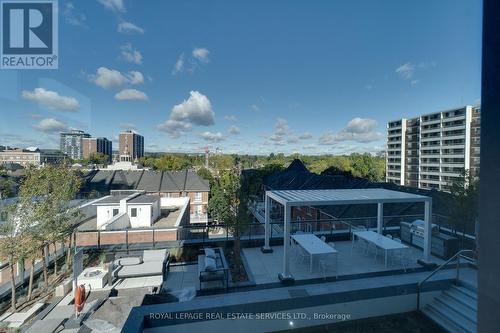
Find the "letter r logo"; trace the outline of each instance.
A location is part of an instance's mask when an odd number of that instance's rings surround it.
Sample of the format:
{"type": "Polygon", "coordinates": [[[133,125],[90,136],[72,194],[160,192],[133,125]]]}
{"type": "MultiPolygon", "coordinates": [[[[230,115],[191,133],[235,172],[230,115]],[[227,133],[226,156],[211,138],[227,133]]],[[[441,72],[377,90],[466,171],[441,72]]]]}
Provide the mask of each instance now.
{"type": "Polygon", "coordinates": [[[53,2],[27,2],[2,2],[2,21],[3,54],[51,54],[53,49],[53,23],[54,19],[53,14],[53,2]]]}

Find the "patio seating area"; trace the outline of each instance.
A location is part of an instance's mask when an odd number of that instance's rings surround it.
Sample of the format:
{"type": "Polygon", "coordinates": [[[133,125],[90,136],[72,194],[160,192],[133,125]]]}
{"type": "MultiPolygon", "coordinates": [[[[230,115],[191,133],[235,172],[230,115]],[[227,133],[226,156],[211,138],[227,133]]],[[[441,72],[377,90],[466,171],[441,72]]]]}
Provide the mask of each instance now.
{"type": "MultiPolygon", "coordinates": [[[[289,260],[290,272],[296,281],[301,280],[342,277],[359,275],[360,277],[364,274],[394,271],[409,271],[413,269],[423,267],[416,261],[425,257],[422,250],[408,245],[388,252],[387,267],[385,263],[385,256],[382,250],[363,241],[357,239],[353,241],[340,241],[324,245],[329,246],[333,245],[336,252],[314,255],[311,266],[310,255],[297,244],[291,245],[291,255],[289,260]]],[[[278,276],[282,271],[284,252],[284,246],[273,246],[273,253],[262,253],[260,248],[246,248],[242,250],[256,284],[276,283],[281,281],[278,276]]],[[[437,264],[443,263],[443,259],[431,256],[431,261],[437,264]]]]}

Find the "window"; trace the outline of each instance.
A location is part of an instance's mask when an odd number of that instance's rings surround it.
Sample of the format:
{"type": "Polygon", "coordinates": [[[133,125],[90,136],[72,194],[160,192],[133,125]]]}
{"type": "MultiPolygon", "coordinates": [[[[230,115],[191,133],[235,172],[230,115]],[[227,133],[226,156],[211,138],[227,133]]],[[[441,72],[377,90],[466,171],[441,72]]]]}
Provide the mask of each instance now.
{"type": "Polygon", "coordinates": [[[202,200],[202,193],[200,192],[196,192],[195,195],[195,201],[201,202],[202,200]]]}
{"type": "Polygon", "coordinates": [[[120,209],[115,208],[117,209],[113,209],[113,216],[116,216],[118,214],[119,210],[120,209]]]}
{"type": "Polygon", "coordinates": [[[131,217],[137,217],[137,208],[132,208],[131,211],[131,217]]]}

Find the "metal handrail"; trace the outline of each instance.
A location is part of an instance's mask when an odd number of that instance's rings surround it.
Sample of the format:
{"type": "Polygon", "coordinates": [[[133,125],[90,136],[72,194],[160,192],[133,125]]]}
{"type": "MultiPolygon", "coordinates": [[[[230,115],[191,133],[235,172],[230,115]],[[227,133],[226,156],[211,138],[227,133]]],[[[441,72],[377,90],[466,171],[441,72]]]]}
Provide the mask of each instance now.
{"type": "Polygon", "coordinates": [[[421,309],[420,308],[420,300],[421,286],[429,279],[433,276],[444,267],[454,260],[456,259],[457,261],[456,270],[457,268],[455,281],[458,282],[459,278],[460,260],[461,257],[474,261],[470,258],[463,255],[465,253],[474,253],[474,250],[465,249],[459,251],[454,255],[435,269],[425,278],[417,284],[417,310],[421,309]]]}

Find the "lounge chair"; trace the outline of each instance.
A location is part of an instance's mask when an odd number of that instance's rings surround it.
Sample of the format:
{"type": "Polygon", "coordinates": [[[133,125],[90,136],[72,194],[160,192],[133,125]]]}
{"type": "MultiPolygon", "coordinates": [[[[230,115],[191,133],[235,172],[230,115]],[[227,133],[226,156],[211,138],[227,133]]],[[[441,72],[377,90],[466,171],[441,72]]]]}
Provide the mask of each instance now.
{"type": "Polygon", "coordinates": [[[165,275],[169,262],[169,252],[164,249],[160,250],[145,250],[142,257],[143,258],[135,257],[122,258],[114,261],[113,276],[120,279],[125,278],[152,276],[162,275],[165,279],[165,275]]]}

